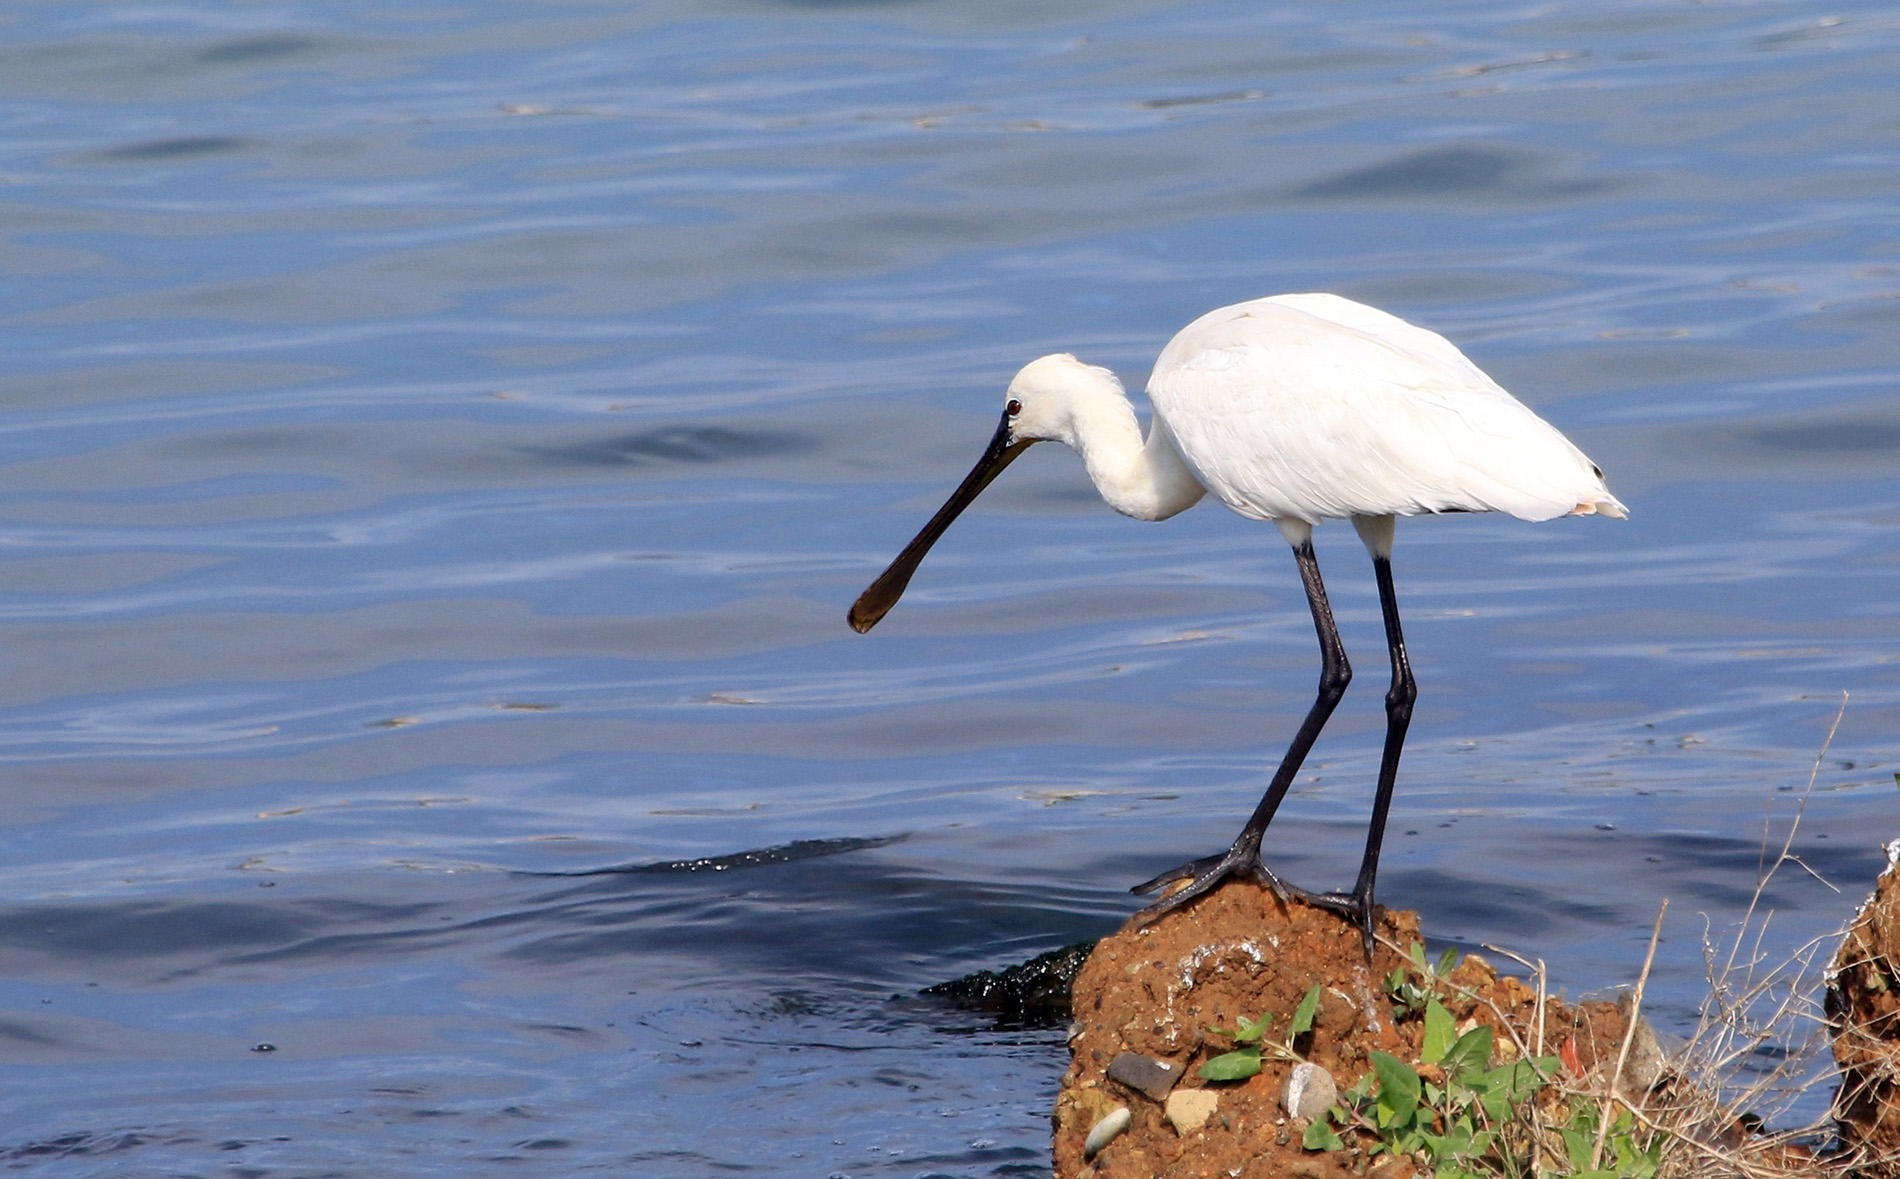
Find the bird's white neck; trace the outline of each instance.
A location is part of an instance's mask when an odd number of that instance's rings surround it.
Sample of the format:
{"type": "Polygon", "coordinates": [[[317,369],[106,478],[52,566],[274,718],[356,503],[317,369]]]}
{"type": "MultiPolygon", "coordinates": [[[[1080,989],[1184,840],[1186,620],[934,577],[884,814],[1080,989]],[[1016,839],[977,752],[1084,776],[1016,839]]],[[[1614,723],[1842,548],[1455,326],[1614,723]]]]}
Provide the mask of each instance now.
{"type": "Polygon", "coordinates": [[[1155,416],[1144,443],[1133,408],[1117,387],[1111,395],[1078,399],[1072,409],[1073,428],[1065,441],[1081,455],[1091,480],[1108,505],[1126,516],[1151,521],[1166,519],[1192,506],[1206,493],[1186,463],[1161,419],[1155,416]]]}

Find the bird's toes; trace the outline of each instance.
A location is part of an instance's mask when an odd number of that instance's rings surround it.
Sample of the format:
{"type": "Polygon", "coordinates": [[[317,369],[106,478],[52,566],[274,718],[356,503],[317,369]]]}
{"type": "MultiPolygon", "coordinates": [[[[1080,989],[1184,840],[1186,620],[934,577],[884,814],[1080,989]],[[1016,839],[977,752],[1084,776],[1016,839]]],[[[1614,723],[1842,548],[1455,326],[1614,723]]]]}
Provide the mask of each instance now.
{"type": "Polygon", "coordinates": [[[1227,859],[1227,855],[1215,855],[1187,863],[1164,872],[1130,889],[1131,894],[1140,895],[1155,891],[1177,881],[1184,880],[1198,881],[1222,866],[1227,859]]]}
{"type": "Polygon", "coordinates": [[[1163,896],[1133,915],[1137,921],[1146,922],[1182,906],[1207,892],[1224,879],[1226,873],[1211,873],[1191,880],[1182,887],[1163,896]]]}
{"type": "Polygon", "coordinates": [[[1373,902],[1370,895],[1362,895],[1356,892],[1343,893],[1339,892],[1307,893],[1300,889],[1303,900],[1336,913],[1358,927],[1361,933],[1367,962],[1371,962],[1374,950],[1374,921],[1373,902]]]}
{"type": "Polygon", "coordinates": [[[1357,923],[1362,913],[1362,906],[1360,900],[1351,894],[1336,892],[1314,892],[1290,887],[1295,895],[1310,904],[1328,910],[1357,923]]]}

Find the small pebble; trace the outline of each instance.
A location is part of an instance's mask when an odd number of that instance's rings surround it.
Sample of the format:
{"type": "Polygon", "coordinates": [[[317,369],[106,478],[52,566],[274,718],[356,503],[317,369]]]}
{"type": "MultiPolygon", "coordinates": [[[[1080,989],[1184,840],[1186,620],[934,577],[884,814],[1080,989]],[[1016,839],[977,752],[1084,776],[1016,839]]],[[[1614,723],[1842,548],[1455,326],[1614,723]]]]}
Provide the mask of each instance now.
{"type": "Polygon", "coordinates": [[[1085,1159],[1091,1159],[1125,1130],[1133,1119],[1128,1107],[1119,1107],[1099,1120],[1091,1129],[1085,1141],[1084,1147],[1085,1159]]]}
{"type": "Polygon", "coordinates": [[[1289,1073],[1283,1092],[1282,1105],[1291,1116],[1312,1121],[1324,1115],[1336,1101],[1337,1093],[1335,1081],[1324,1067],[1308,1062],[1300,1062],[1289,1073]]]}
{"type": "Polygon", "coordinates": [[[1180,1077],[1179,1069],[1172,1064],[1132,1052],[1122,1052],[1114,1058],[1106,1071],[1107,1077],[1158,1102],[1165,1100],[1180,1077]]]}
{"type": "Polygon", "coordinates": [[[1175,1091],[1168,1096],[1164,1108],[1165,1115],[1174,1128],[1177,1134],[1184,1137],[1203,1127],[1218,1109],[1219,1093],[1206,1089],[1185,1089],[1175,1091]]]}

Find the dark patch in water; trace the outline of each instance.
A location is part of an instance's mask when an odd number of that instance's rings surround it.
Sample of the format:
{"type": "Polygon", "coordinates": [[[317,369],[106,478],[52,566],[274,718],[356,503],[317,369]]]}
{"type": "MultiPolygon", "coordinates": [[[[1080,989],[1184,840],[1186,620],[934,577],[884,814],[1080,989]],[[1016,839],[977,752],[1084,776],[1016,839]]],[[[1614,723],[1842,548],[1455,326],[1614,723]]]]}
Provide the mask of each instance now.
{"type": "Polygon", "coordinates": [[[18,1043],[45,1046],[56,1046],[60,1041],[19,1023],[8,1021],[0,1021],[0,1040],[6,1040],[18,1043]]]}
{"type": "Polygon", "coordinates": [[[1479,197],[1486,196],[1529,197],[1574,197],[1606,188],[1604,181],[1554,181],[1546,178],[1547,166],[1542,159],[1522,152],[1467,146],[1430,149],[1309,183],[1294,191],[1296,196],[1307,198],[1389,200],[1422,197],[1479,197]]]}
{"type": "MultiPolygon", "coordinates": [[[[645,989],[715,984],[727,989],[783,990],[787,980],[832,979],[849,988],[871,985],[908,994],[945,976],[924,966],[930,961],[962,960],[1006,946],[1033,948],[1074,943],[1118,922],[1127,904],[1092,891],[1072,893],[1046,883],[1017,888],[979,884],[905,866],[891,853],[844,855],[834,853],[883,845],[885,840],[808,840],[734,857],[656,865],[552,882],[560,891],[530,900],[489,920],[520,930],[503,956],[541,971],[625,958],[645,989]],[[719,869],[765,866],[764,870],[739,873],[719,869]]],[[[913,999],[883,1008],[880,1018],[940,1020],[941,999],[913,999]]]]}
{"type": "Polygon", "coordinates": [[[1239,90],[1209,94],[1150,99],[1136,103],[1140,108],[1157,110],[1186,106],[1208,105],[1261,99],[1267,92],[1256,90],[1239,90]]]}
{"type": "MultiPolygon", "coordinates": [[[[1545,935],[1561,921],[1608,927],[1621,915],[1608,907],[1567,898],[1561,890],[1540,888],[1527,885],[1490,883],[1479,888],[1474,881],[1435,869],[1413,870],[1398,869],[1390,873],[1392,886],[1381,892],[1396,905],[1415,907],[1425,913],[1456,913],[1458,920],[1508,932],[1511,936],[1529,940],[1545,935]]],[[[1447,924],[1442,935],[1454,939],[1459,935],[1447,924]]]]}
{"type": "Polygon", "coordinates": [[[56,1157],[79,1157],[99,1155],[140,1147],[153,1140],[144,1135],[134,1132],[72,1132],[6,1149],[0,1152],[0,1158],[17,1159],[56,1157]]]}
{"type": "Polygon", "coordinates": [[[1900,424],[1881,422],[1862,422],[1845,421],[1810,425],[1775,427],[1752,432],[1752,440],[1769,449],[1808,452],[1876,452],[1900,449],[1900,424]]]}
{"type": "Polygon", "coordinates": [[[1071,1018],[1071,998],[1074,979],[1096,945],[1095,939],[1067,945],[998,972],[985,970],[921,989],[921,995],[945,1000],[959,1009],[995,1014],[998,1027],[1057,1027],[1071,1018]]]}
{"type": "Polygon", "coordinates": [[[897,6],[916,3],[918,0],[779,0],[787,7],[796,9],[821,11],[863,9],[897,6]]]}
{"type": "Polygon", "coordinates": [[[193,136],[146,141],[98,151],[91,154],[91,159],[116,163],[136,163],[165,162],[236,153],[251,148],[253,141],[242,137],[222,136],[193,136]]]}
{"type": "Polygon", "coordinates": [[[170,954],[223,946],[251,946],[301,938],[317,921],[311,918],[258,905],[196,902],[174,903],[140,903],[104,906],[29,906],[0,913],[0,944],[44,952],[129,957],[170,954]]]}
{"type": "Polygon", "coordinates": [[[811,448],[811,440],[795,434],[771,432],[743,432],[719,426],[670,426],[611,439],[583,442],[565,446],[529,448],[534,454],[564,462],[608,466],[641,465],[656,461],[680,463],[710,463],[794,452],[811,448]]]}
{"type": "Polygon", "coordinates": [[[435,911],[431,905],[378,905],[332,900],[289,910],[248,903],[196,902],[141,902],[111,905],[23,906],[0,911],[0,944],[42,953],[119,959],[164,958],[230,949],[252,952],[232,957],[229,962],[261,961],[293,955],[291,950],[270,947],[304,947],[373,939],[312,938],[315,931],[336,923],[414,921],[435,911]]]}
{"type": "Polygon", "coordinates": [[[196,56],[200,62],[210,64],[246,64],[279,60],[299,56],[321,47],[322,42],[311,36],[292,33],[274,33],[229,41],[204,50],[196,56]]]}
{"type": "Polygon", "coordinates": [[[583,877],[631,874],[675,874],[725,871],[801,861],[891,845],[907,837],[900,835],[887,837],[800,840],[782,845],[720,856],[640,865],[627,865],[585,870],[546,872],[522,872],[518,875],[550,877],[583,877]]]}

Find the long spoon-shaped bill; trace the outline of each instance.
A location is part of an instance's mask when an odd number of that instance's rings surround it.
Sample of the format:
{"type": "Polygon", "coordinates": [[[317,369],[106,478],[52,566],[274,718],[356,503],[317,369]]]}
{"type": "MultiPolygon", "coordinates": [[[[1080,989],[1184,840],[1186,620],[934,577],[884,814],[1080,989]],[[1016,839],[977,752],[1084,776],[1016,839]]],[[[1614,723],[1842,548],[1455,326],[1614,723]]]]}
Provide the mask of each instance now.
{"type": "Polygon", "coordinates": [[[924,557],[962,511],[1017,457],[1031,445],[1031,441],[1011,442],[1009,419],[1006,415],[979,461],[945,503],[880,576],[861,594],[849,611],[848,622],[856,632],[865,633],[878,623],[898,601],[924,557]]]}

